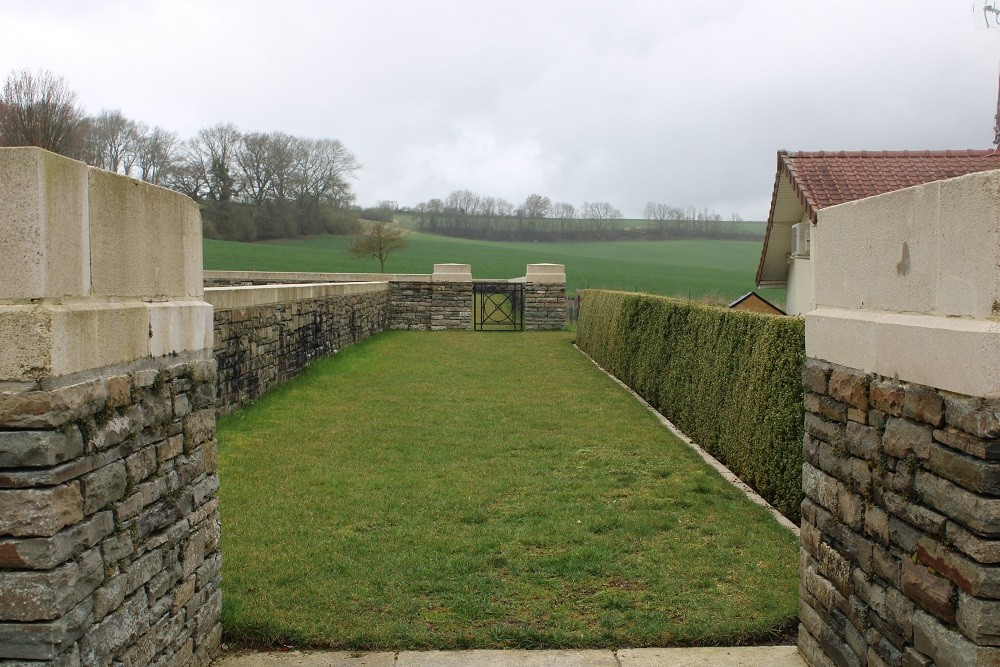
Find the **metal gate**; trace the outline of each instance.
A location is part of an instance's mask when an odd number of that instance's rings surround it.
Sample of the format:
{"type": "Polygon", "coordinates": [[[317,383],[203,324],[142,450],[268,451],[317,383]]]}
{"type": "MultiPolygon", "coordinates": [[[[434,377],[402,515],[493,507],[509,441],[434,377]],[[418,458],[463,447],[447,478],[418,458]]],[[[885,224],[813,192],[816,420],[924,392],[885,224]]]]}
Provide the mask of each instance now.
{"type": "Polygon", "coordinates": [[[524,327],[524,283],[490,282],[475,282],[473,286],[474,300],[473,317],[475,331],[522,331],[524,327]]]}

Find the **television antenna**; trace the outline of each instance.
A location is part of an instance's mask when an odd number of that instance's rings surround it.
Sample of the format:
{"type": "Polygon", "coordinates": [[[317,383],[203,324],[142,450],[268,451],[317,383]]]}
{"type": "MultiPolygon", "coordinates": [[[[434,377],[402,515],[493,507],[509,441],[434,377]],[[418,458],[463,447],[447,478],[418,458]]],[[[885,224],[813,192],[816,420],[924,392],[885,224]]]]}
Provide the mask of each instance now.
{"type": "Polygon", "coordinates": [[[992,29],[1000,31],[1000,4],[994,0],[975,0],[973,4],[972,10],[974,22],[979,29],[992,29]]]}
{"type": "MultiPolygon", "coordinates": [[[[972,11],[975,24],[980,29],[991,29],[1000,31],[1000,3],[995,0],[975,0],[973,4],[972,11]]],[[[998,83],[998,94],[997,109],[995,117],[994,134],[994,144],[996,147],[994,151],[1000,150],[1000,83],[998,83]]]]}

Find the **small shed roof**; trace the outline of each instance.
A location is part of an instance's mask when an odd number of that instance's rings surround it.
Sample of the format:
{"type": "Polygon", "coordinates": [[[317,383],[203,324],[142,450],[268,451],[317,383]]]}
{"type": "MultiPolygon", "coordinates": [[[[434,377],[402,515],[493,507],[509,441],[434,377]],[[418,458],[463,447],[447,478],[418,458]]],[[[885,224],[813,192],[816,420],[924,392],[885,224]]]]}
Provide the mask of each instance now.
{"type": "Polygon", "coordinates": [[[774,223],[794,224],[806,216],[815,224],[820,209],[908,187],[982,171],[1000,169],[1000,155],[993,150],[969,150],[936,151],[839,151],[791,152],[779,150],[777,154],[777,169],[766,233],[756,277],[756,284],[778,285],[783,283],[787,275],[784,251],[790,241],[787,231],[775,234],[774,223]],[[771,245],[781,249],[781,253],[768,253],[771,245]]]}
{"type": "Polygon", "coordinates": [[[729,304],[727,308],[738,308],[742,306],[746,309],[758,310],[756,312],[769,311],[775,314],[786,315],[785,311],[779,308],[762,297],[754,291],[750,291],[729,304]],[[755,302],[764,307],[760,309],[745,308],[751,302],[755,302]]]}

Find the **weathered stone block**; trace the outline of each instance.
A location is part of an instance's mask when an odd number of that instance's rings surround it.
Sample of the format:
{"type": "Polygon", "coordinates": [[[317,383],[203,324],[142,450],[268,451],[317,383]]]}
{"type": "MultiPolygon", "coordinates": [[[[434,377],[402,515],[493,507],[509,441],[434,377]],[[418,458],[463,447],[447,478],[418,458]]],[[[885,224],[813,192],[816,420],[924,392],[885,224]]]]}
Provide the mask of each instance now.
{"type": "Polygon", "coordinates": [[[144,590],[140,590],[127,600],[123,606],[90,629],[80,642],[81,660],[84,664],[106,664],[107,658],[114,655],[136,640],[150,624],[149,606],[144,590]]]}
{"type": "Polygon", "coordinates": [[[23,429],[51,429],[99,411],[104,408],[108,396],[106,380],[96,379],[47,391],[0,391],[0,427],[23,429]]]}
{"type": "Polygon", "coordinates": [[[135,485],[145,480],[156,471],[157,463],[156,450],[151,447],[147,447],[128,457],[125,461],[130,484],[135,485]]]}
{"type": "Polygon", "coordinates": [[[1000,540],[982,538],[968,531],[959,524],[949,521],[946,528],[946,538],[948,543],[957,550],[967,555],[977,562],[988,564],[1000,564],[1000,540]]]}
{"type": "Polygon", "coordinates": [[[926,566],[915,563],[910,559],[904,558],[902,562],[901,582],[902,592],[924,609],[948,624],[954,624],[956,611],[956,589],[950,581],[931,572],[926,566]]]}
{"type": "Polygon", "coordinates": [[[959,633],[943,625],[935,618],[917,609],[913,616],[914,647],[917,651],[933,659],[935,667],[948,667],[991,666],[1000,664],[1000,653],[997,649],[977,646],[959,633]]]}
{"type": "Polygon", "coordinates": [[[33,536],[50,537],[64,527],[78,522],[84,518],[83,501],[78,481],[50,488],[34,489],[0,490],[0,536],[28,537],[33,536]]]}
{"type": "Polygon", "coordinates": [[[827,443],[836,448],[844,448],[846,436],[846,427],[841,424],[829,422],[813,414],[807,413],[805,416],[805,425],[806,431],[811,436],[827,443]]]}
{"type": "Polygon", "coordinates": [[[101,512],[82,522],[70,527],[65,528],[54,535],[46,538],[8,539],[0,540],[0,569],[51,569],[65,562],[70,558],[96,545],[115,529],[111,512],[101,512]]]}
{"type": "Polygon", "coordinates": [[[834,368],[830,375],[828,394],[834,399],[859,409],[868,409],[869,376],[865,373],[838,368],[834,368]]]}
{"type": "Polygon", "coordinates": [[[84,499],[84,511],[88,514],[92,513],[123,497],[128,483],[126,465],[120,461],[116,461],[84,476],[81,480],[81,486],[84,499]]]}
{"type": "Polygon", "coordinates": [[[994,461],[1000,461],[1000,440],[991,440],[978,438],[962,431],[952,428],[941,430],[934,430],[934,437],[937,441],[949,447],[960,451],[977,458],[994,461]]]}
{"type": "Polygon", "coordinates": [[[3,573],[3,585],[0,589],[0,621],[41,621],[58,619],[91,593],[103,579],[103,563],[98,549],[91,549],[82,555],[79,562],[72,561],[52,570],[42,571],[16,571],[3,573]]]}
{"type": "Polygon", "coordinates": [[[935,427],[941,426],[944,421],[944,401],[938,392],[926,387],[908,384],[904,388],[904,396],[903,415],[908,418],[928,424],[935,427]]]}
{"type": "Polygon", "coordinates": [[[917,555],[922,562],[953,582],[968,594],[984,598],[1000,599],[1000,567],[981,564],[972,560],[934,540],[924,537],[918,543],[917,555]]]}
{"type": "Polygon", "coordinates": [[[12,431],[0,432],[0,467],[11,467],[15,468],[51,466],[66,462],[83,453],[83,441],[78,429],[68,428],[62,431],[12,431]]]}
{"type": "Polygon", "coordinates": [[[6,658],[26,660],[53,660],[72,646],[74,642],[82,636],[90,623],[91,613],[91,599],[85,599],[72,610],[57,620],[51,622],[9,623],[0,622],[0,658],[6,658]]]}
{"type": "Polygon", "coordinates": [[[881,379],[871,382],[871,404],[873,408],[889,415],[900,416],[903,414],[903,409],[905,392],[902,385],[897,381],[885,379],[881,379]]]}
{"type": "Polygon", "coordinates": [[[807,463],[803,466],[803,490],[806,496],[818,504],[835,513],[838,508],[839,491],[837,480],[807,463]]]}
{"type": "Polygon", "coordinates": [[[979,398],[945,392],[941,392],[945,402],[945,416],[947,424],[964,431],[978,438],[995,438],[1000,437],[1000,412],[996,403],[979,398]]]}
{"type": "Polygon", "coordinates": [[[925,460],[928,456],[932,438],[932,428],[905,419],[895,418],[889,418],[882,439],[883,450],[887,455],[899,458],[905,458],[912,453],[925,460]]]}
{"type": "Polygon", "coordinates": [[[971,491],[982,494],[995,495],[1000,495],[1000,461],[992,462],[964,455],[957,451],[934,443],[930,449],[930,454],[927,465],[931,471],[971,491]]]}
{"type": "Polygon", "coordinates": [[[956,617],[958,626],[964,635],[977,644],[989,646],[1000,646],[1000,600],[984,600],[960,591],[956,617]]]}
{"type": "Polygon", "coordinates": [[[881,449],[880,435],[878,429],[853,422],[848,422],[846,429],[846,445],[849,452],[853,455],[866,460],[876,460],[881,449]]]}
{"type": "Polygon", "coordinates": [[[947,516],[982,534],[1000,534],[1000,499],[980,496],[966,490],[948,481],[927,473],[918,473],[915,482],[917,491],[924,501],[947,516]]]}

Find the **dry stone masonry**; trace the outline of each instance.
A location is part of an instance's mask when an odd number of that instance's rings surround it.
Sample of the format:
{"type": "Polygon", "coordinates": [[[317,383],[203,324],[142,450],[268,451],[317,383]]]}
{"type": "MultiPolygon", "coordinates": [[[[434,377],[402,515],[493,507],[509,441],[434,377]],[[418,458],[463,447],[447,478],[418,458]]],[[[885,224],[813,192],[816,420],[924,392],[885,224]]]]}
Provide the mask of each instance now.
{"type": "Polygon", "coordinates": [[[1000,404],[812,360],[804,368],[806,420],[802,546],[801,645],[817,664],[831,664],[818,656],[823,653],[836,665],[1000,665],[1000,404]]]}
{"type": "Polygon", "coordinates": [[[806,315],[805,414],[799,647],[809,663],[816,666],[941,667],[1000,665],[1000,324],[996,320],[996,305],[1000,300],[1000,245],[981,242],[1000,234],[1000,172],[985,172],[910,188],[830,208],[815,231],[811,261],[815,262],[816,307],[806,315]],[[898,257],[906,255],[910,266],[906,272],[897,271],[898,257]]]}
{"type": "Polygon", "coordinates": [[[384,330],[387,324],[389,291],[386,283],[354,283],[224,289],[206,289],[206,299],[215,305],[214,328],[214,349],[218,364],[218,408],[221,413],[227,413],[258,398],[266,392],[301,372],[309,363],[384,330]]]}
{"type": "Polygon", "coordinates": [[[209,353],[155,359],[42,382],[25,390],[0,392],[0,569],[0,664],[21,664],[86,665],[123,664],[208,665],[219,645],[221,600],[215,426],[215,364],[209,353]]]}
{"type": "MultiPolygon", "coordinates": [[[[217,286],[205,288],[204,296],[214,307],[214,350],[218,365],[218,409],[225,414],[252,401],[303,370],[311,361],[328,355],[386,329],[423,330],[468,330],[472,328],[473,283],[469,264],[438,264],[431,275],[361,274],[293,274],[241,272],[207,272],[205,282],[217,286]],[[309,282],[310,277],[344,281],[335,283],[309,282]]],[[[560,330],[565,327],[565,275],[562,265],[528,265],[525,288],[525,329],[560,330]]]]}
{"type": "Polygon", "coordinates": [[[35,148],[0,149],[0,413],[0,665],[162,665],[198,667],[209,663],[220,646],[221,592],[215,432],[215,363],[211,348],[212,308],[201,300],[201,222],[196,205],[183,195],[98,170],[35,148]]]}

